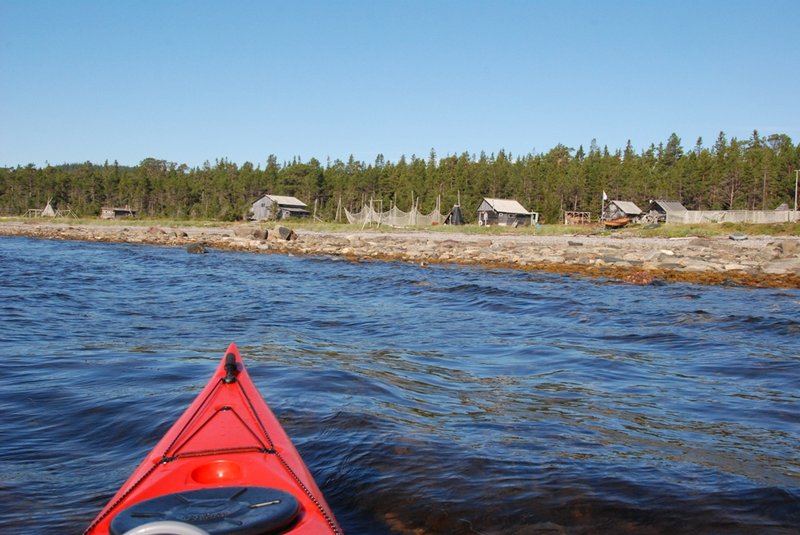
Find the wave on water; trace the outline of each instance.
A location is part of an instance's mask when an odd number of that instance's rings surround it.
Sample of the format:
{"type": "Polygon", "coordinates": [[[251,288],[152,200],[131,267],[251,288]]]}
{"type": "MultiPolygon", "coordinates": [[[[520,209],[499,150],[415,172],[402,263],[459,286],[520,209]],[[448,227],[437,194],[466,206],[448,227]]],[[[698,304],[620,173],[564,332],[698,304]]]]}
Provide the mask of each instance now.
{"type": "Polygon", "coordinates": [[[178,248],[0,238],[0,337],[6,362],[0,389],[0,483],[0,533],[80,533],[203,386],[229,342],[237,342],[254,381],[290,434],[347,534],[589,534],[600,533],[791,534],[800,526],[800,409],[800,356],[797,345],[800,292],[687,285],[632,286],[554,274],[373,262],[357,263],[283,256],[214,252],[193,256],[178,248]]]}

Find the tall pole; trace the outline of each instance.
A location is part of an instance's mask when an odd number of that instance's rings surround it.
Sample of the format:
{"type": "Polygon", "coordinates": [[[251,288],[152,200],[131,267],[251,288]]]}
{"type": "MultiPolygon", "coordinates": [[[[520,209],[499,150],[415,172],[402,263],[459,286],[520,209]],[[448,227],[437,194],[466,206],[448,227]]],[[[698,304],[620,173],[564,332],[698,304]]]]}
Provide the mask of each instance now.
{"type": "Polygon", "coordinates": [[[601,204],[601,209],[600,218],[599,220],[601,224],[602,225],[604,221],[604,214],[605,202],[607,198],[607,195],[604,189],[602,193],[601,204]]]}

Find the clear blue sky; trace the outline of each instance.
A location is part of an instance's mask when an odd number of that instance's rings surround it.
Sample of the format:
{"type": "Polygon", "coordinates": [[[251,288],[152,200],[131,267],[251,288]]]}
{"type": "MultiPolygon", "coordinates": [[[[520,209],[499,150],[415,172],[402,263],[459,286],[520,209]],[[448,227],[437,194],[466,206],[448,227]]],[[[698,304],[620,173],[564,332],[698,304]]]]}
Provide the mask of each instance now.
{"type": "Polygon", "coordinates": [[[0,0],[0,165],[119,161],[133,166],[148,156],[193,166],[220,158],[263,165],[268,156],[346,160],[351,155],[371,163],[379,153],[394,162],[403,154],[427,157],[432,147],[441,155],[503,150],[516,154],[545,152],[558,144],[588,147],[592,139],[614,151],[630,140],[637,151],[666,140],[674,131],[690,149],[700,135],[710,147],[721,130],[730,137],[748,138],[755,128],[763,135],[783,133],[800,143],[800,1],[760,1],[482,1],[360,1],[0,0]]]}

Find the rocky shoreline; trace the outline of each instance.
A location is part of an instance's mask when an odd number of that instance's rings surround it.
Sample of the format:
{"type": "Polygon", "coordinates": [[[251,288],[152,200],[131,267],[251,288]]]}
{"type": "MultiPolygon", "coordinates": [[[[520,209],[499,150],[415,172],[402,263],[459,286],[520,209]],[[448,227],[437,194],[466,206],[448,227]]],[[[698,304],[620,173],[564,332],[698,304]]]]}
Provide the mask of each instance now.
{"type": "Polygon", "coordinates": [[[725,237],[701,238],[638,238],[632,237],[503,235],[491,236],[424,231],[388,232],[361,231],[345,232],[292,231],[284,227],[266,228],[256,225],[239,223],[213,227],[160,227],[43,223],[0,222],[0,236],[26,236],[35,238],[181,246],[193,253],[213,249],[301,255],[339,257],[353,261],[400,261],[421,264],[455,264],[565,273],[614,279],[637,284],[671,281],[781,288],[800,288],[800,237],[750,236],[740,241],[725,237]]]}

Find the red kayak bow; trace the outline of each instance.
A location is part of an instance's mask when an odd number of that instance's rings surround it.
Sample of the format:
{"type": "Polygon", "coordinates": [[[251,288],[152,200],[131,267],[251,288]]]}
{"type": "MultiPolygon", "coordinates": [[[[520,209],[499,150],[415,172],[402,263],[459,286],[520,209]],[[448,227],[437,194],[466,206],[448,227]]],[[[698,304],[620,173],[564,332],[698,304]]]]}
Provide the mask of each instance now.
{"type": "Polygon", "coordinates": [[[257,390],[245,368],[235,344],[231,344],[209,383],[158,443],[87,529],[85,535],[206,534],[215,535],[327,534],[342,535],[341,530],[308,469],[278,421],[257,390]]]}

